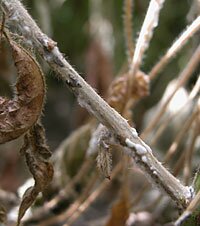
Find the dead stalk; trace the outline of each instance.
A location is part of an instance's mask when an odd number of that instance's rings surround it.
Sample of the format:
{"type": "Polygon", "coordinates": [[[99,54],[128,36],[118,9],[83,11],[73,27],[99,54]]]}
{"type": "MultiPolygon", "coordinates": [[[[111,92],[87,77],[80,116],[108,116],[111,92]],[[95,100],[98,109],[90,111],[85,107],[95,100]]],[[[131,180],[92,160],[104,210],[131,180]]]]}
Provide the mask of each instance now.
{"type": "Polygon", "coordinates": [[[190,142],[186,150],[185,155],[185,160],[183,172],[184,177],[184,181],[186,185],[188,185],[190,181],[189,181],[191,177],[192,169],[192,159],[194,152],[195,148],[195,144],[199,135],[199,130],[200,124],[198,118],[199,117],[197,117],[194,123],[195,124],[193,130],[192,128],[192,133],[190,142]]]}
{"type": "Polygon", "coordinates": [[[180,87],[184,85],[188,80],[198,65],[200,61],[200,45],[199,45],[192,57],[187,65],[181,73],[178,78],[178,81],[174,89],[169,95],[167,99],[165,101],[162,106],[153,119],[145,129],[143,132],[143,136],[141,137],[147,136],[149,133],[154,127],[158,122],[163,115],[166,110],[167,107],[173,97],[180,87]]]}
{"type": "MultiPolygon", "coordinates": [[[[66,84],[76,96],[80,105],[88,110],[93,115],[112,132],[120,144],[128,148],[126,153],[132,157],[141,169],[145,172],[152,182],[161,188],[180,206],[184,208],[187,206],[191,199],[191,192],[189,188],[183,185],[155,158],[149,146],[146,145],[129,125],[127,121],[104,101],[84,80],[64,58],[57,47],[55,42],[48,37],[43,33],[41,31],[23,6],[19,0],[2,0],[1,2],[3,10],[6,14],[8,25],[14,25],[19,32],[21,32],[24,37],[31,42],[34,48],[46,61],[50,66],[66,84]]],[[[188,66],[184,72],[182,78],[179,83],[179,86],[183,84],[191,73],[194,70],[188,66]]],[[[197,63],[198,65],[199,59],[200,47],[199,46],[190,63],[194,69],[197,63]]],[[[155,2],[157,9],[160,7],[155,2]]],[[[137,50],[135,54],[137,55],[137,50]]]]}
{"type": "Polygon", "coordinates": [[[162,57],[161,58],[151,70],[149,73],[150,80],[153,80],[159,73],[169,62],[184,46],[187,42],[200,28],[200,16],[199,16],[192,22],[193,23],[186,28],[186,29],[173,44],[167,51],[165,55],[162,57]]]}
{"type": "Polygon", "coordinates": [[[132,23],[132,14],[133,4],[133,0],[124,0],[124,16],[123,20],[124,24],[124,33],[126,45],[128,60],[130,66],[131,62],[134,52],[133,34],[132,23]]]}
{"type": "Polygon", "coordinates": [[[198,115],[199,112],[198,109],[195,109],[192,114],[186,121],[183,127],[180,131],[176,136],[173,142],[167,151],[167,153],[164,159],[164,162],[170,161],[169,160],[175,153],[181,140],[183,139],[186,134],[188,130],[191,126],[194,121],[198,115]]]}

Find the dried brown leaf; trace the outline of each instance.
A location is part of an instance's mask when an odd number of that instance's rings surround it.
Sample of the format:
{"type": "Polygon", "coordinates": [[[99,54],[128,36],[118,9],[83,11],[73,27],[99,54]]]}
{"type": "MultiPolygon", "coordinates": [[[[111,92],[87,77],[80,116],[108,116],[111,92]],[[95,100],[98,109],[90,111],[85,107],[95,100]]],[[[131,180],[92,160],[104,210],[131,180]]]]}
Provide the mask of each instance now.
{"type": "Polygon", "coordinates": [[[36,199],[39,193],[43,191],[44,191],[51,181],[53,177],[53,168],[52,164],[48,160],[51,155],[51,154],[48,147],[46,143],[45,134],[44,130],[41,124],[37,123],[30,130],[25,136],[24,139],[24,144],[22,148],[21,149],[21,153],[25,156],[27,165],[28,165],[30,171],[34,178],[35,182],[34,186],[27,189],[22,200],[19,210],[17,225],[17,226],[20,225],[21,220],[27,210],[33,203],[36,199]]]}
{"type": "Polygon", "coordinates": [[[1,97],[0,98],[0,144],[7,142],[11,140],[15,139],[23,134],[37,121],[41,113],[43,105],[45,94],[45,85],[42,73],[39,66],[35,60],[25,49],[20,46],[15,42],[10,40],[10,44],[12,53],[18,76],[15,88],[15,97],[11,100],[1,97]]]}
{"type": "Polygon", "coordinates": [[[109,94],[108,103],[119,112],[122,113],[127,103],[129,98],[131,98],[135,100],[141,99],[140,98],[148,95],[149,93],[149,80],[148,76],[143,73],[144,72],[139,71],[136,75],[134,79],[133,86],[131,87],[131,91],[130,93],[131,95],[132,96],[128,97],[128,88],[129,79],[128,74],[124,74],[124,75],[117,78],[113,81],[109,90],[109,94]]]}

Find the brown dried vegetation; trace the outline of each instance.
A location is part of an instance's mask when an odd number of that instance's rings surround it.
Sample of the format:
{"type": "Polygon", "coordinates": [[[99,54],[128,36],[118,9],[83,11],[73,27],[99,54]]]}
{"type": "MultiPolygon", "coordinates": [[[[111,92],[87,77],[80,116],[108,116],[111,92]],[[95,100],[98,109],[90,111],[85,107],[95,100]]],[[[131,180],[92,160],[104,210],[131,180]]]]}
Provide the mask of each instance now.
{"type": "MultiPolygon", "coordinates": [[[[116,189],[122,194],[114,203],[110,214],[105,214],[107,219],[101,224],[107,226],[122,226],[126,225],[131,212],[148,212],[155,224],[151,225],[157,225],[156,218],[168,209],[168,201],[166,201],[159,212],[154,211],[163,198],[162,193],[151,198],[151,189],[145,178],[141,176],[141,171],[136,168],[128,158],[113,152],[114,148],[121,150],[127,148],[119,146],[111,132],[104,133],[104,137],[97,133],[90,139],[91,132],[96,129],[96,124],[91,120],[85,126],[79,129],[65,140],[56,151],[54,160],[56,167],[57,178],[59,182],[54,184],[58,190],[54,197],[36,210],[29,218],[24,221],[24,225],[30,225],[32,221],[39,226],[62,225],[72,225],[90,205],[102,195],[113,198],[112,194],[116,189]],[[82,164],[77,166],[77,173],[74,177],[69,173],[70,167],[77,164],[75,163],[80,151],[82,164]],[[97,156],[97,165],[105,177],[112,180],[100,180],[96,170],[92,169],[94,160],[97,156]],[[96,145],[91,155],[85,149],[89,146],[89,140],[96,139],[96,145]],[[51,214],[56,209],[62,210],[57,214],[51,214]],[[113,170],[111,172],[111,163],[113,159],[113,170]],[[129,176],[133,176],[133,180],[129,181],[129,176]],[[127,170],[130,164],[132,170],[127,170]],[[112,191],[108,191],[113,184],[112,191]],[[134,194],[132,198],[130,189],[134,194]],[[63,180],[66,185],[63,188],[63,180]],[[141,210],[140,201],[143,205],[141,210]],[[120,171],[124,172],[121,176],[120,171]]],[[[11,101],[0,96],[0,144],[10,141],[24,134],[24,143],[21,148],[21,152],[35,181],[34,185],[27,189],[20,205],[17,225],[19,225],[28,208],[34,203],[39,193],[45,191],[53,178],[53,167],[49,160],[51,154],[45,138],[45,131],[40,121],[45,95],[45,82],[39,66],[30,53],[12,39],[8,38],[18,76],[14,92],[15,96],[11,101]]],[[[164,0],[150,1],[150,5],[136,45],[132,42],[132,0],[124,0],[125,10],[124,24],[128,57],[128,70],[120,76],[114,79],[109,88],[107,98],[108,103],[133,124],[132,117],[130,110],[134,104],[144,97],[148,96],[150,83],[186,42],[200,27],[199,19],[194,20],[195,28],[191,25],[183,33],[161,59],[153,68],[148,75],[141,71],[141,65],[144,52],[148,47],[155,28],[159,19],[159,12],[163,5],[164,0]]],[[[183,126],[171,142],[171,146],[162,156],[166,165],[176,153],[178,160],[172,168],[176,177],[183,167],[183,178],[188,186],[192,173],[192,157],[194,153],[195,143],[199,134],[199,103],[198,97],[199,87],[198,78],[187,102],[193,102],[191,109],[192,113],[185,122],[186,126],[183,126]],[[188,144],[181,154],[177,152],[185,133],[188,137],[187,140],[188,144]],[[197,91],[193,92],[196,86],[197,91]]],[[[178,79],[175,87],[164,102],[159,103],[155,113],[149,121],[146,127],[141,133],[141,137],[145,140],[150,140],[150,135],[155,134],[154,139],[150,141],[150,145],[156,149],[155,145],[169,123],[184,109],[179,108],[179,112],[171,116],[163,117],[171,100],[180,88],[184,88],[186,83],[198,65],[200,57],[200,52],[198,47],[178,79]]],[[[98,88],[104,92],[111,77],[106,77],[109,72],[102,47],[98,44],[97,48],[92,47],[92,52],[88,55],[89,63],[93,63],[93,68],[90,68],[88,79],[94,85],[100,84],[98,88]],[[98,66],[100,70],[96,77],[92,77],[98,66]],[[99,55],[95,59],[95,53],[99,55]]],[[[197,188],[194,192],[198,194],[187,207],[186,214],[195,210],[200,199],[197,188]]],[[[6,215],[4,208],[0,206],[0,221],[5,222],[6,215]]],[[[48,50],[44,48],[49,58],[54,50],[54,46],[48,50]]],[[[156,179],[159,172],[153,169],[152,173],[156,179]]],[[[55,66],[62,69],[64,63],[55,66]]],[[[142,222],[138,225],[149,225],[142,222]]],[[[196,178],[192,185],[198,182],[196,178]]],[[[102,127],[101,131],[108,128],[102,127]]]]}
{"type": "Polygon", "coordinates": [[[14,41],[9,39],[9,42],[18,76],[14,92],[15,95],[13,99],[10,100],[4,97],[0,97],[0,144],[10,141],[20,136],[26,132],[37,121],[41,114],[43,108],[43,104],[45,96],[45,85],[43,75],[41,71],[39,66],[33,57],[21,46],[14,41]]]}

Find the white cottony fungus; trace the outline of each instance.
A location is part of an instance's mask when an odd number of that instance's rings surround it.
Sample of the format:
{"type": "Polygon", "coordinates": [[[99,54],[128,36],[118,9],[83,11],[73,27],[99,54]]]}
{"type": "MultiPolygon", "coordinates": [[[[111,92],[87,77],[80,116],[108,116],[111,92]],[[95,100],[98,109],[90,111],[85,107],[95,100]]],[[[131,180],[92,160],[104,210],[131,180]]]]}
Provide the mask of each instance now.
{"type": "Polygon", "coordinates": [[[149,153],[152,153],[152,151],[150,147],[143,141],[141,140],[142,145],[144,146],[149,153]]]}
{"type": "Polygon", "coordinates": [[[131,148],[135,148],[135,144],[128,138],[126,138],[125,142],[128,147],[131,148]]]}
{"type": "Polygon", "coordinates": [[[137,153],[137,154],[142,155],[146,154],[147,152],[148,151],[144,148],[146,147],[144,147],[140,144],[136,144],[131,141],[131,140],[127,138],[125,141],[126,145],[130,148],[135,148],[137,153]]]}
{"type": "Polygon", "coordinates": [[[125,142],[128,147],[130,148],[134,148],[136,149],[136,153],[139,155],[141,155],[141,158],[142,162],[147,163],[148,161],[147,157],[144,155],[147,154],[147,151],[142,145],[138,144],[134,144],[130,139],[126,138],[125,142]]]}
{"type": "Polygon", "coordinates": [[[137,154],[141,155],[145,155],[147,153],[147,149],[146,151],[145,147],[143,147],[143,146],[139,144],[135,144],[135,147],[137,154]]]}
{"type": "Polygon", "coordinates": [[[131,128],[132,134],[134,138],[137,138],[138,136],[138,134],[135,128],[131,128]]]}
{"type": "Polygon", "coordinates": [[[147,163],[147,158],[144,154],[141,158],[144,163],[147,163]]]}
{"type": "Polygon", "coordinates": [[[187,190],[186,194],[187,193],[186,195],[189,199],[194,198],[195,194],[194,188],[191,186],[186,186],[187,190]]]}
{"type": "Polygon", "coordinates": [[[154,169],[153,174],[156,175],[157,175],[157,173],[154,169]]]}

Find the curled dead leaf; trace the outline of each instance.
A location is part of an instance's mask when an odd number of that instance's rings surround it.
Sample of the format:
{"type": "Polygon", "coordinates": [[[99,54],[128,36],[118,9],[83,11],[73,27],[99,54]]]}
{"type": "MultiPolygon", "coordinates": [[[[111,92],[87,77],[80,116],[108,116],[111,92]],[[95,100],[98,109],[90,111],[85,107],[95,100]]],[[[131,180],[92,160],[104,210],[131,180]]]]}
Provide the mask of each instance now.
{"type": "Polygon", "coordinates": [[[34,178],[35,182],[34,186],[27,189],[23,197],[22,201],[20,205],[18,217],[17,226],[19,226],[22,219],[27,210],[33,203],[36,199],[39,193],[45,190],[50,183],[53,177],[53,167],[51,163],[49,162],[49,158],[51,155],[51,153],[46,143],[45,134],[43,127],[40,123],[36,123],[24,137],[24,144],[22,148],[21,147],[21,152],[25,157],[27,165],[28,166],[30,171],[34,178]]]}
{"type": "Polygon", "coordinates": [[[45,85],[43,75],[41,71],[39,66],[34,58],[22,47],[12,40],[9,40],[14,61],[18,76],[18,78],[14,89],[15,94],[14,98],[10,100],[6,98],[0,97],[0,144],[4,143],[17,138],[26,132],[38,119],[41,114],[42,109],[45,95],[45,85]]]}
{"type": "Polygon", "coordinates": [[[132,89],[130,93],[131,95],[132,96],[128,97],[128,88],[129,78],[128,74],[125,74],[115,79],[111,85],[109,89],[108,98],[108,103],[120,113],[122,113],[130,97],[131,99],[137,100],[149,94],[149,77],[139,70],[134,79],[133,85],[131,89],[132,89]]]}

